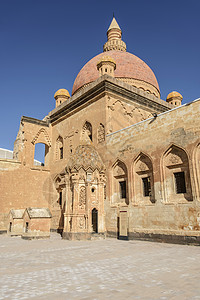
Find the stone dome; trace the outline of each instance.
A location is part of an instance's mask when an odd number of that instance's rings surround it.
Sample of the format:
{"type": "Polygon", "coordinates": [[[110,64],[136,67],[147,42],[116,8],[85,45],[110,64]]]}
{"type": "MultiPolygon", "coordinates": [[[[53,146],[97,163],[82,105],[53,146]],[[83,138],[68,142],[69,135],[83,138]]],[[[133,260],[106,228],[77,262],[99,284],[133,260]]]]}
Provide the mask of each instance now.
{"type": "MultiPolygon", "coordinates": [[[[160,96],[160,92],[158,83],[156,78],[153,72],[150,68],[146,63],[136,56],[128,52],[125,52],[114,50],[109,51],[109,55],[116,63],[116,68],[115,72],[114,77],[126,82],[139,88],[141,83],[141,88],[145,89],[145,84],[146,82],[146,89],[153,93],[158,97],[160,96]],[[131,83],[131,79],[135,80],[135,82],[131,83]],[[141,82],[144,83],[142,86],[141,82]]],[[[101,53],[90,60],[81,70],[78,74],[74,82],[72,91],[72,95],[82,87],[83,87],[94,81],[99,78],[99,73],[97,69],[97,64],[105,55],[105,53],[101,53]]]]}
{"type": "Polygon", "coordinates": [[[158,83],[156,78],[153,72],[150,68],[146,63],[136,56],[130,53],[126,52],[126,44],[121,40],[122,32],[114,16],[113,19],[108,29],[107,34],[107,42],[103,45],[104,52],[94,57],[88,62],[85,65],[80,71],[75,79],[72,91],[72,95],[82,88],[95,81],[100,76],[106,73],[108,75],[113,72],[111,70],[105,69],[105,72],[98,72],[99,63],[106,56],[116,64],[116,69],[114,73],[110,75],[135,87],[143,90],[160,98],[160,92],[158,83]]]}
{"type": "Polygon", "coordinates": [[[178,98],[177,97],[182,99],[183,98],[181,94],[180,93],[176,91],[171,91],[173,92],[169,93],[166,99],[167,103],[168,101],[169,103],[170,99],[174,98],[178,98]]]}
{"type": "Polygon", "coordinates": [[[54,98],[56,98],[58,96],[64,96],[70,98],[70,96],[69,92],[65,89],[60,89],[54,94],[54,98]]]}

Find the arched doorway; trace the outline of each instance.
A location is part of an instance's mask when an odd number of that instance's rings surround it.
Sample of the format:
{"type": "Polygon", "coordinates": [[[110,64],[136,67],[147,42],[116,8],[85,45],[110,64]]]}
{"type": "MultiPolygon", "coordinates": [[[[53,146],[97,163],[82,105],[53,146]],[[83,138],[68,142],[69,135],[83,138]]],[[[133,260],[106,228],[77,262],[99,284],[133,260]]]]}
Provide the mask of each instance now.
{"type": "Polygon", "coordinates": [[[93,231],[94,233],[98,233],[98,211],[95,207],[92,211],[92,225],[93,231]]]}

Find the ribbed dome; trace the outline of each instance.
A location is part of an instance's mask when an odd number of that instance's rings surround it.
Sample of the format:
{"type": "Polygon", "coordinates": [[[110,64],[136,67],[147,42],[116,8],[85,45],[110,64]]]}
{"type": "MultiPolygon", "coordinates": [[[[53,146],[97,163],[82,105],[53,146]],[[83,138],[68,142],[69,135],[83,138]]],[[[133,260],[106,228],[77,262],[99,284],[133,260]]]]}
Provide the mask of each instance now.
{"type": "MultiPolygon", "coordinates": [[[[114,77],[126,81],[122,79],[132,79],[143,82],[149,84],[155,88],[158,94],[160,94],[159,87],[157,80],[153,72],[150,68],[146,63],[136,56],[130,53],[116,50],[111,50],[113,51],[109,51],[109,57],[113,58],[116,63],[116,68],[114,77]]],[[[97,64],[105,54],[105,52],[96,56],[89,61],[81,70],[75,79],[72,91],[72,95],[79,89],[84,86],[94,81],[99,77],[99,73],[97,69],[97,64]]]]}

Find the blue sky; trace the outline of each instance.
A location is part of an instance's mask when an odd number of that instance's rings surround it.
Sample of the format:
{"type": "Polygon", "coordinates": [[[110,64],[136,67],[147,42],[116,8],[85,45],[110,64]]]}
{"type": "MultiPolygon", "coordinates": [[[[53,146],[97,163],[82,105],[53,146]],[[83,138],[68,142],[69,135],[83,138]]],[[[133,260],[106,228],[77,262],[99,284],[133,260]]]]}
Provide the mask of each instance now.
{"type": "Polygon", "coordinates": [[[180,1],[142,0],[138,1],[128,0],[102,1],[80,0],[75,1],[59,0],[0,0],[0,84],[1,106],[0,129],[0,147],[12,150],[19,126],[21,115],[42,119],[50,111],[55,107],[54,93],[60,88],[67,88],[71,94],[72,86],[77,74],[84,64],[94,56],[102,52],[103,45],[106,41],[106,32],[112,19],[113,11],[123,33],[123,39],[127,45],[127,51],[136,55],[146,62],[153,70],[157,78],[161,92],[161,97],[164,101],[167,95],[173,90],[179,91],[183,96],[183,103],[192,101],[200,97],[200,25],[199,18],[200,0],[180,1]]]}

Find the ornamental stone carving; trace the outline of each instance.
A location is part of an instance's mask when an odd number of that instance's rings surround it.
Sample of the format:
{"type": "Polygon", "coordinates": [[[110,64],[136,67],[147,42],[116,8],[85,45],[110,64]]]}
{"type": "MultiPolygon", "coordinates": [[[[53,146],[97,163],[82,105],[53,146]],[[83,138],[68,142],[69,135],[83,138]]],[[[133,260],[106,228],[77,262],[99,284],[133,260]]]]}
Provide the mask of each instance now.
{"type": "Polygon", "coordinates": [[[171,153],[168,155],[167,164],[168,165],[173,165],[182,164],[183,162],[179,155],[173,154],[175,153],[171,153]]]}
{"type": "Polygon", "coordinates": [[[85,208],[86,200],[86,188],[85,186],[81,186],[80,188],[79,201],[79,206],[82,210],[83,209],[85,208]]]}
{"type": "Polygon", "coordinates": [[[42,138],[46,144],[50,147],[51,146],[51,142],[50,138],[48,134],[44,128],[41,128],[37,133],[33,139],[32,142],[33,145],[37,143],[36,142],[41,135],[42,137],[42,138]]]}
{"type": "Polygon", "coordinates": [[[101,143],[105,141],[105,129],[104,125],[100,123],[98,130],[98,143],[101,143]]]}
{"type": "Polygon", "coordinates": [[[84,217],[80,217],[79,220],[79,227],[80,229],[84,229],[85,227],[85,218],[84,217]]]}

